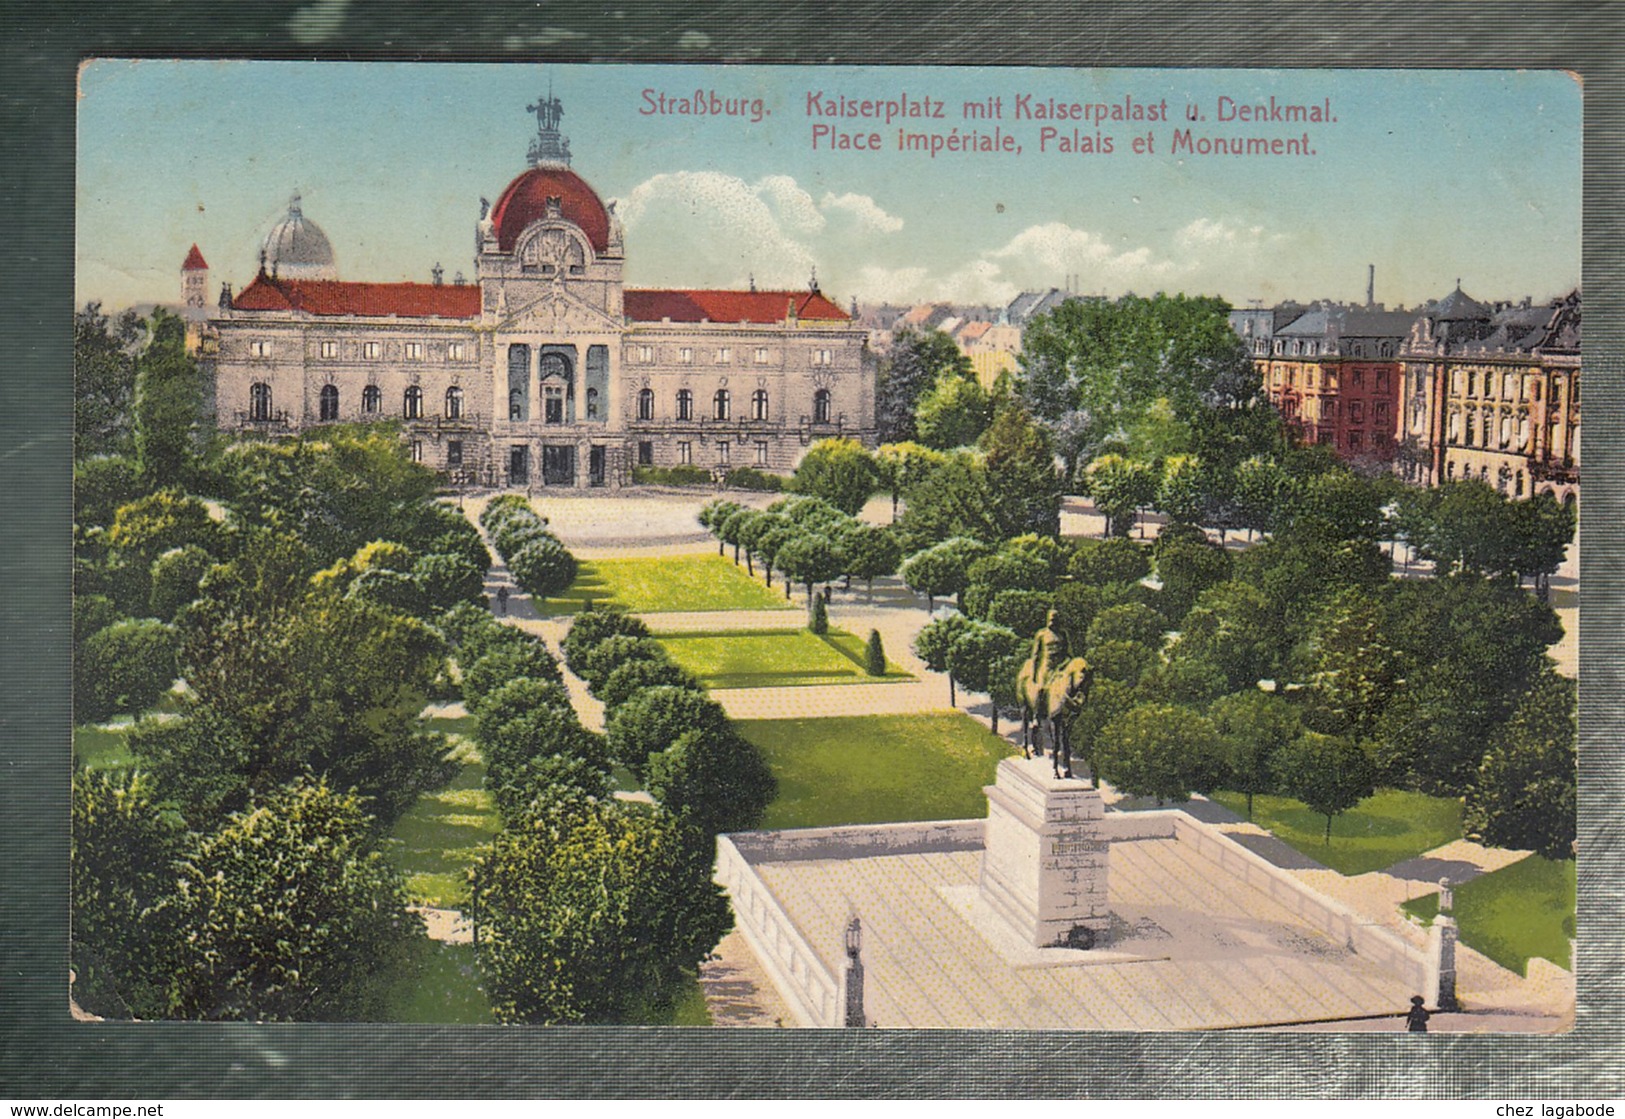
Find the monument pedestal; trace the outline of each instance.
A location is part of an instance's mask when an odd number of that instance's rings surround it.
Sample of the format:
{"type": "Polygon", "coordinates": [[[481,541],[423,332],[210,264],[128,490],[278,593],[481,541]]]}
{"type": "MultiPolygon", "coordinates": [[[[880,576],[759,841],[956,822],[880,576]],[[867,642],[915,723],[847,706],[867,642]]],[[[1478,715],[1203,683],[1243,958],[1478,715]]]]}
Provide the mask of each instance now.
{"type": "Polygon", "coordinates": [[[982,898],[1026,941],[1035,946],[1091,947],[1102,942],[1111,922],[1107,895],[1108,843],[1102,835],[1103,804],[1099,792],[1082,779],[1054,777],[1049,760],[1007,758],[998,763],[995,784],[985,788],[989,804],[980,887],[982,898]]]}

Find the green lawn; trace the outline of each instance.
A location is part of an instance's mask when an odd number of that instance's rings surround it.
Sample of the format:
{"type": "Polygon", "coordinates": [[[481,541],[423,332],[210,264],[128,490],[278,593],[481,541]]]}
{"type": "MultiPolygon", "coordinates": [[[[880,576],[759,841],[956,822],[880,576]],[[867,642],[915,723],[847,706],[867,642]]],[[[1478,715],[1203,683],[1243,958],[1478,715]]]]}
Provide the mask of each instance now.
{"type": "Polygon", "coordinates": [[[412,957],[399,973],[382,979],[384,986],[380,1019],[387,1022],[441,1024],[487,1024],[494,1021],[474,947],[468,944],[453,945],[424,939],[417,944],[412,957]]]}
{"type": "MultiPolygon", "coordinates": [[[[1523,974],[1529,959],[1538,956],[1571,971],[1570,942],[1576,931],[1576,863],[1572,860],[1553,861],[1534,854],[1527,858],[1453,888],[1453,909],[1463,942],[1508,969],[1523,974]]],[[[1434,892],[1407,903],[1402,908],[1428,922],[1437,912],[1438,894],[1434,892]]]]}
{"type": "MultiPolygon", "coordinates": [[[[1255,796],[1253,821],[1307,856],[1348,876],[1380,870],[1462,837],[1460,801],[1415,793],[1384,789],[1343,814],[1333,818],[1330,845],[1325,844],[1325,817],[1288,798],[1255,796]]],[[[1246,797],[1241,793],[1218,792],[1212,798],[1238,814],[1245,815],[1246,797]]]]}
{"type": "Polygon", "coordinates": [[[500,819],[488,793],[482,787],[485,766],[465,743],[458,750],[463,765],[457,776],[444,788],[424,795],[397,821],[385,846],[391,861],[406,875],[408,894],[413,903],[446,908],[458,908],[468,900],[465,872],[479,848],[500,829],[500,819]]]}
{"type": "Polygon", "coordinates": [[[728,558],[712,555],[686,555],[670,557],[588,561],[581,563],[576,580],[563,596],[550,599],[539,609],[547,617],[578,613],[588,598],[597,605],[615,606],[637,613],[759,609],[803,609],[799,602],[786,601],[782,591],[769,588],[759,579],[753,578],[728,558]]]}
{"type": "Polygon", "coordinates": [[[762,749],[779,781],[779,795],[769,807],[762,827],[771,829],[903,821],[985,817],[987,804],[981,788],[992,782],[997,761],[1011,753],[1009,746],[965,714],[944,714],[834,717],[813,719],[736,721],[735,727],[762,749]]]}
{"type": "Polygon", "coordinates": [[[79,766],[89,771],[127,768],[135,761],[128,748],[127,727],[122,725],[111,729],[93,725],[81,725],[73,728],[72,737],[73,752],[79,766]]]}
{"type": "Polygon", "coordinates": [[[833,630],[821,637],[804,630],[689,633],[669,635],[659,638],[675,662],[711,688],[732,688],[879,682],[889,679],[908,679],[908,673],[889,663],[887,677],[869,677],[863,669],[864,641],[850,634],[833,630]]]}

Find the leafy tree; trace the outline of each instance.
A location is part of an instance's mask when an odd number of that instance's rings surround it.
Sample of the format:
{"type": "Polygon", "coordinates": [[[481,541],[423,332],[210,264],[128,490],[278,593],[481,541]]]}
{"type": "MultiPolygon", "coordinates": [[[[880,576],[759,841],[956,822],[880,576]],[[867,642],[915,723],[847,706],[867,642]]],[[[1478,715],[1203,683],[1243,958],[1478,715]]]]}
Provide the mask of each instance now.
{"type": "Polygon", "coordinates": [[[1199,656],[1186,655],[1164,659],[1152,665],[1142,676],[1137,687],[1137,693],[1144,701],[1165,704],[1177,704],[1203,711],[1227,691],[1229,683],[1221,669],[1211,661],[1199,656]]]}
{"type": "Polygon", "coordinates": [[[152,567],[158,557],[173,549],[194,546],[211,553],[219,549],[219,528],[200,499],[174,490],[159,490],[119,508],[104,538],[111,551],[111,571],[116,598],[127,613],[144,613],[150,604],[152,567]]]}
{"type": "Polygon", "coordinates": [[[1202,520],[1212,505],[1214,485],[1207,466],[1194,455],[1174,455],[1165,461],[1155,500],[1156,507],[1177,522],[1195,524],[1202,520]]]}
{"type": "MultiPolygon", "coordinates": [[[[754,532],[752,549],[763,564],[764,581],[771,587],[774,568],[783,550],[803,535],[803,531],[784,517],[772,514],[764,514],[760,520],[753,523],[754,532]]],[[[792,581],[788,576],[785,581],[786,598],[789,598],[792,581]]]]}
{"type": "Polygon", "coordinates": [[[1059,534],[1059,511],[1063,490],[1062,475],[1056,468],[1054,451],[1049,434],[1016,405],[1002,407],[983,436],[980,445],[985,455],[986,479],[1000,541],[1030,533],[1053,538],[1059,534]]]}
{"type": "Polygon", "coordinates": [[[185,325],[182,320],[161,310],[155,310],[150,326],[150,341],[137,359],[134,407],[134,445],[141,476],[152,486],[180,485],[188,480],[195,463],[203,412],[203,376],[185,346],[185,325]]]}
{"type": "Polygon", "coordinates": [[[478,739],[487,767],[485,782],[505,820],[515,827],[535,796],[535,786],[554,770],[549,763],[559,759],[571,760],[606,778],[612,767],[608,747],[603,737],[585,729],[567,704],[539,704],[499,722],[489,718],[480,720],[478,739]]]}
{"type": "Polygon", "coordinates": [[[118,774],[75,770],[72,781],[70,864],[72,919],[71,957],[75,972],[74,995],[82,1007],[101,1016],[154,1018],[165,1013],[168,975],[163,962],[169,951],[170,930],[149,913],[172,886],[172,864],[182,854],[185,834],[181,819],[163,809],[150,776],[139,771],[118,774]]]}
{"type": "Polygon", "coordinates": [[[721,527],[732,515],[741,511],[744,507],[733,501],[719,498],[707,502],[697,513],[697,521],[710,532],[718,537],[719,547],[718,556],[724,555],[725,541],[722,536],[721,527]]]}
{"type": "Polygon", "coordinates": [[[1540,494],[1526,501],[1512,502],[1508,508],[1509,534],[1514,542],[1511,566],[1521,577],[1532,579],[1542,601],[1547,601],[1550,575],[1562,564],[1576,529],[1576,515],[1573,507],[1562,505],[1549,494],[1540,494]]]}
{"type": "MultiPolygon", "coordinates": [[[[972,452],[960,451],[947,456],[943,462],[905,494],[907,508],[897,526],[905,553],[909,554],[944,540],[960,536],[989,542],[1003,539],[1007,534],[998,508],[999,500],[985,462],[972,452]]],[[[1033,530],[1028,525],[1011,534],[1033,530]]]]}
{"type": "Polygon", "coordinates": [[[82,527],[111,525],[118,508],[132,503],[145,492],[134,460],[126,456],[99,455],[94,457],[81,458],[74,463],[73,481],[74,521],[82,527]]]}
{"type": "Polygon", "coordinates": [[[478,530],[457,508],[438,502],[417,506],[415,517],[408,517],[398,538],[420,555],[437,554],[455,555],[464,559],[483,576],[491,565],[491,556],[478,530]]]}
{"type": "Polygon", "coordinates": [[[919,631],[914,640],[914,651],[928,667],[935,671],[948,673],[950,688],[950,706],[956,706],[957,700],[954,675],[950,667],[950,653],[959,639],[973,624],[971,620],[960,614],[948,614],[929,623],[919,631]]]}
{"type": "Polygon", "coordinates": [[[167,692],[176,678],[175,637],[172,627],[153,619],[119,621],[91,635],[83,644],[76,662],[75,717],[78,722],[97,722],[119,711],[139,716],[167,692]]]}
{"type": "Polygon", "coordinates": [[[880,368],[876,389],[876,409],[882,443],[892,443],[917,440],[916,413],[919,400],[944,376],[975,380],[969,358],[948,335],[936,330],[920,331],[904,329],[894,336],[890,352],[880,368]]]}
{"type": "Polygon", "coordinates": [[[215,562],[211,555],[196,543],[174,548],[159,555],[152,563],[150,570],[149,615],[164,621],[172,620],[179,609],[196,598],[201,580],[215,562]]]}
{"type": "Polygon", "coordinates": [[[748,508],[740,508],[717,521],[716,531],[720,545],[732,546],[734,550],[733,560],[737,565],[740,560],[740,551],[745,542],[745,527],[764,515],[761,511],[748,508]]]}
{"type": "Polygon", "coordinates": [[[934,612],[934,597],[960,594],[968,583],[968,567],[978,559],[991,553],[991,549],[977,541],[962,537],[953,537],[914,555],[903,563],[900,573],[906,585],[917,594],[922,593],[928,597],[928,612],[934,612]]]}
{"type": "Polygon", "coordinates": [[[1098,788],[1100,775],[1096,755],[1104,729],[1138,705],[1133,686],[1105,676],[1097,671],[1090,689],[1089,700],[1077,713],[1068,727],[1075,759],[1082,759],[1090,768],[1092,783],[1098,788]]]}
{"type": "Polygon", "coordinates": [[[987,621],[991,624],[1011,629],[1024,638],[1030,638],[1047,624],[1049,614],[1054,607],[1054,595],[1048,592],[1023,590],[1005,590],[995,594],[987,611],[987,621]]]}
{"type": "Polygon", "coordinates": [[[848,515],[858,514],[877,486],[878,480],[869,452],[859,443],[850,439],[824,439],[814,443],[795,471],[791,485],[795,492],[821,498],[848,515]]]}
{"type": "Polygon", "coordinates": [[[555,538],[547,537],[530,541],[507,557],[509,569],[520,584],[534,598],[539,600],[558,595],[568,588],[575,579],[578,568],[576,558],[555,538]]]}
{"type": "Polygon", "coordinates": [[[1282,620],[1271,611],[1267,597],[1259,589],[1233,579],[1207,588],[1183,619],[1181,633],[1170,654],[1174,658],[1194,656],[1208,660],[1224,674],[1233,690],[1244,689],[1273,674],[1276,663],[1285,650],[1286,636],[1282,620]]]}
{"type": "Polygon", "coordinates": [[[1301,732],[1301,723],[1293,706],[1278,694],[1249,688],[1222,697],[1213,704],[1209,713],[1219,734],[1229,772],[1228,785],[1247,795],[1247,818],[1252,819],[1254,795],[1272,793],[1276,782],[1275,759],[1280,750],[1301,732]]]}
{"type": "Polygon", "coordinates": [[[160,790],[165,805],[177,811],[193,831],[209,831],[217,828],[228,814],[247,809],[254,793],[250,779],[256,754],[236,721],[206,707],[188,708],[179,720],[147,720],[133,728],[128,739],[129,748],[150,775],[155,789],[160,790]]]}
{"type": "Polygon", "coordinates": [[[424,596],[422,586],[411,574],[381,567],[362,570],[350,581],[344,593],[345,597],[380,605],[408,615],[422,617],[431,612],[424,596]]]}
{"type": "Polygon", "coordinates": [[[647,767],[647,789],[668,810],[706,835],[756,828],[777,791],[777,781],[758,748],[731,728],[686,731],[665,749],[650,756],[647,767]]]}
{"type": "Polygon", "coordinates": [[[1292,495],[1291,479],[1275,460],[1254,455],[1240,463],[1233,474],[1233,497],[1242,527],[1253,533],[1267,533],[1275,530],[1289,513],[1292,495]]]}
{"type": "Polygon", "coordinates": [[[827,582],[838,577],[845,566],[844,558],[829,538],[819,534],[806,534],[792,539],[777,551],[776,562],[787,577],[801,583],[806,587],[810,610],[814,596],[814,584],[827,582]]]}
{"type": "Polygon", "coordinates": [[[913,489],[946,460],[942,454],[930,448],[914,442],[883,443],[874,454],[873,459],[879,488],[890,495],[892,502],[892,521],[896,522],[899,498],[913,489]]]}
{"type": "Polygon", "coordinates": [[[901,546],[896,537],[887,527],[855,522],[840,534],[839,549],[846,562],[846,575],[864,580],[868,597],[872,602],[874,578],[895,575],[902,560],[901,546]]]}
{"type": "Polygon", "coordinates": [[[1146,647],[1154,653],[1161,649],[1167,623],[1158,612],[1141,603],[1134,602],[1110,606],[1098,613],[1089,625],[1084,638],[1084,648],[1092,648],[1111,641],[1127,641],[1146,647]]]}
{"type": "Polygon", "coordinates": [[[581,674],[586,653],[600,642],[614,636],[648,637],[651,633],[642,621],[621,611],[598,608],[584,611],[575,616],[561,644],[566,663],[572,671],[581,674]]]}
{"type": "Polygon", "coordinates": [[[1396,690],[1402,669],[1401,657],[1389,635],[1383,601],[1356,587],[1339,592],[1322,607],[1312,624],[1303,666],[1316,707],[1333,717],[1322,729],[1345,730],[1358,738],[1368,738],[1396,690]]]}
{"type": "Polygon", "coordinates": [[[1054,578],[1048,565],[1030,555],[1004,550],[998,553],[978,559],[968,567],[966,587],[962,596],[966,614],[984,619],[994,597],[1001,591],[1012,590],[1048,591],[1054,587],[1054,578]]]}
{"type": "Polygon", "coordinates": [[[928,447],[945,450],[974,444],[987,428],[991,417],[991,401],[979,382],[954,372],[940,377],[930,389],[922,395],[916,405],[915,424],[919,440],[928,447]]]}
{"type": "Polygon", "coordinates": [[[877,630],[872,629],[866,644],[865,659],[865,671],[868,676],[879,677],[886,675],[887,664],[881,637],[877,630]]]}
{"type": "Polygon", "coordinates": [[[721,706],[706,696],[684,687],[658,686],[646,689],[623,704],[609,719],[607,729],[609,743],[614,757],[636,774],[644,775],[649,757],[671,746],[686,731],[719,732],[727,731],[730,725],[721,706]]]}
{"type": "Polygon", "coordinates": [[[636,660],[658,662],[668,660],[665,648],[652,638],[615,635],[599,643],[582,657],[577,673],[589,686],[595,694],[613,671],[625,663],[636,660]]]}
{"type": "Polygon", "coordinates": [[[615,667],[604,680],[595,693],[610,714],[645,689],[660,686],[676,686],[703,694],[703,687],[689,672],[667,659],[654,660],[634,659],[615,667]]]}
{"type": "Polygon", "coordinates": [[[465,554],[447,552],[432,552],[419,557],[412,570],[412,576],[419,588],[424,607],[439,614],[463,601],[483,608],[485,604],[485,570],[475,565],[465,554]]]}
{"type": "Polygon", "coordinates": [[[997,735],[999,731],[999,717],[1001,712],[1012,712],[1020,707],[1019,678],[1028,658],[1028,647],[1023,643],[1015,652],[995,660],[988,668],[987,693],[990,700],[992,733],[997,735]]]}
{"type": "Polygon", "coordinates": [[[1133,796],[1154,796],[1159,800],[1187,801],[1192,791],[1207,792],[1216,787],[1223,777],[1222,751],[1217,730],[1209,719],[1185,707],[1166,704],[1142,704],[1119,716],[1101,730],[1094,754],[1100,773],[1118,789],[1133,796]]]}
{"type": "Polygon", "coordinates": [[[1301,801],[1313,811],[1326,817],[1325,843],[1329,845],[1332,819],[1374,793],[1375,767],[1366,752],[1356,743],[1346,738],[1306,731],[1281,747],[1275,754],[1275,767],[1281,791],[1286,795],[1301,801]]]}
{"type": "Polygon", "coordinates": [[[1085,648],[1084,655],[1098,679],[1115,681],[1130,687],[1137,687],[1143,678],[1162,662],[1157,650],[1142,643],[1130,640],[1114,639],[1100,642],[1085,648]]]}
{"type": "Polygon", "coordinates": [[[999,663],[1026,650],[1029,644],[1013,631],[983,622],[973,622],[966,626],[949,647],[946,660],[950,676],[972,692],[989,693],[993,670],[999,663]]]}
{"type": "Polygon", "coordinates": [[[1151,573],[1151,560],[1147,549],[1126,539],[1109,538],[1102,540],[1080,540],[1075,545],[1067,567],[1068,575],[1080,582],[1093,585],[1109,583],[1136,583],[1151,573]]]}
{"type": "Polygon", "coordinates": [[[1037,419],[1054,427],[1070,417],[1076,425],[1063,452],[1071,470],[1079,459],[1091,458],[1105,441],[1132,430],[1156,407],[1165,406],[1173,419],[1204,432],[1210,444],[1232,423],[1246,424],[1260,398],[1261,384],[1243,345],[1228,325],[1228,305],[1214,297],[1158,296],[1147,298],[1129,295],[1114,301],[1071,299],[1029,322],[1024,330],[1018,396],[1037,419]]]}
{"type": "Polygon", "coordinates": [[[1321,473],[1294,487],[1291,508],[1294,521],[1298,526],[1338,540],[1377,540],[1384,530],[1383,493],[1379,487],[1347,469],[1321,473]]]}
{"type": "Polygon", "coordinates": [[[251,810],[233,815],[217,833],[206,835],[179,865],[174,894],[159,906],[185,934],[169,993],[170,1016],[219,1020],[366,1020],[379,1014],[377,977],[398,969],[423,931],[420,919],[406,912],[404,884],[399,872],[372,846],[376,825],[355,793],[337,793],[325,783],[300,779],[270,793],[251,810]]]}
{"type": "Polygon", "coordinates": [[[115,321],[102,313],[100,302],[90,302],[74,316],[74,414],[75,456],[82,459],[97,455],[122,454],[132,448],[131,418],[134,408],[136,378],[135,348],[143,337],[145,324],[133,311],[126,311],[115,321]]]}
{"type": "Polygon", "coordinates": [[[578,797],[556,799],[538,811],[534,827],[501,832],[474,866],[471,915],[481,931],[480,962],[490,984],[494,1014],[500,1021],[545,1024],[624,1022],[651,1005],[669,1001],[681,979],[700,963],[731,925],[727,901],[712,879],[712,845],[676,819],[613,801],[578,797]]]}
{"type": "Polygon", "coordinates": [[[230,563],[210,569],[199,596],[178,618],[180,668],[198,703],[232,719],[255,750],[249,783],[261,795],[306,769],[373,799],[373,811],[387,823],[413,802],[420,790],[444,779],[444,736],[428,733],[420,716],[428,694],[444,670],[444,641],[436,629],[389,607],[310,586],[307,552],[297,539],[261,534],[230,563]]]}
{"type": "Polygon", "coordinates": [[[504,493],[491,498],[479,515],[480,526],[490,533],[494,533],[501,522],[516,512],[535,514],[527,496],[516,493],[504,493]]]}
{"type": "Polygon", "coordinates": [[[1099,613],[1108,607],[1134,601],[1144,601],[1144,596],[1154,594],[1146,587],[1124,583],[1109,583],[1093,586],[1070,581],[1058,587],[1053,597],[1053,607],[1055,614],[1054,628],[1066,638],[1069,648],[1083,648],[1088,626],[1099,613]]]}
{"type": "Polygon", "coordinates": [[[1158,477],[1148,464],[1132,460],[1115,453],[1107,453],[1090,462],[1082,476],[1083,487],[1106,520],[1105,535],[1126,538],[1139,508],[1150,504],[1156,499],[1159,483],[1158,477]]]}
{"type": "Polygon", "coordinates": [[[822,635],[827,633],[829,628],[828,611],[822,594],[816,594],[812,596],[809,614],[808,631],[815,635],[822,635]]]}
{"type": "Polygon", "coordinates": [[[530,679],[557,684],[562,681],[562,675],[554,658],[540,639],[526,635],[526,640],[502,644],[481,655],[463,670],[463,696],[468,712],[477,717],[483,708],[485,701],[509,681],[520,679],[530,679]]]}
{"type": "Polygon", "coordinates": [[[1199,542],[1170,535],[1165,528],[1154,553],[1157,575],[1162,584],[1159,605],[1165,617],[1177,626],[1189,611],[1203,591],[1229,579],[1233,562],[1228,553],[1204,538],[1199,542]]]}
{"type": "Polygon", "coordinates": [[[1466,796],[1465,830],[1494,846],[1532,850],[1549,859],[1572,858],[1576,830],[1577,788],[1575,683],[1547,670],[1523,698],[1512,718],[1496,733],[1466,796]]]}

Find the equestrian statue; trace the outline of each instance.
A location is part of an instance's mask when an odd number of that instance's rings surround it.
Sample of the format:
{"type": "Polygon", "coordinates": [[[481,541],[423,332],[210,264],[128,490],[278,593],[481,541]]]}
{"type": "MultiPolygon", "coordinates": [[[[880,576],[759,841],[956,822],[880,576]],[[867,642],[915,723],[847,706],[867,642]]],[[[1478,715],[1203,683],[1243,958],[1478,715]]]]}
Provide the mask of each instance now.
{"type": "Polygon", "coordinates": [[[1051,610],[1044,627],[1034,636],[1031,655],[1018,673],[1017,690],[1022,708],[1022,741],[1024,757],[1043,757],[1042,739],[1034,742],[1033,730],[1048,728],[1054,776],[1072,777],[1069,729],[1072,721],[1087,700],[1092,680],[1091,668],[1082,657],[1065,657],[1065,641],[1054,628],[1055,614],[1051,610]]]}

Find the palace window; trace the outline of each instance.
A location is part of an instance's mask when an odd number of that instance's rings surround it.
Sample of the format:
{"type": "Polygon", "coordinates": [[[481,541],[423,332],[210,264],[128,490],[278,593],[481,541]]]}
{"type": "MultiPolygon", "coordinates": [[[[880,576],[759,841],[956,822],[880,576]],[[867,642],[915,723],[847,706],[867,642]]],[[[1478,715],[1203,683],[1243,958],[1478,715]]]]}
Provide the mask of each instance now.
{"type": "Polygon", "coordinates": [[[715,359],[717,364],[729,364],[732,360],[730,347],[722,347],[717,350],[715,359]]]}
{"type": "Polygon", "coordinates": [[[421,342],[406,342],[404,345],[404,356],[406,360],[415,361],[421,361],[423,357],[423,346],[421,342]]]}
{"type": "Polygon", "coordinates": [[[693,421],[693,392],[688,389],[682,389],[677,392],[676,402],[677,414],[676,418],[680,421],[693,421]]]}
{"type": "Polygon", "coordinates": [[[586,391],[586,415],[588,419],[595,419],[599,418],[599,390],[596,388],[588,388],[586,391]]]}
{"type": "Polygon", "coordinates": [[[752,396],[752,419],[758,421],[765,421],[769,419],[769,397],[766,389],[757,389],[752,396]]]}
{"type": "Polygon", "coordinates": [[[717,443],[718,459],[718,463],[725,466],[731,462],[731,446],[729,442],[725,441],[721,441],[717,443]]]}
{"type": "Polygon", "coordinates": [[[692,462],[692,444],[687,441],[681,441],[677,443],[678,459],[680,465],[690,465],[692,462]]]}
{"type": "Polygon", "coordinates": [[[563,387],[555,384],[545,384],[543,390],[544,422],[553,425],[563,424],[565,420],[566,395],[563,387]]]}
{"type": "Polygon", "coordinates": [[[832,350],[820,348],[813,351],[812,356],[812,364],[816,366],[828,366],[832,364],[832,350]]]}
{"type": "Polygon", "coordinates": [[[643,363],[648,363],[653,362],[654,358],[653,347],[649,345],[638,345],[636,352],[636,361],[643,363]]]}
{"type": "Polygon", "coordinates": [[[368,385],[363,389],[362,398],[362,412],[368,414],[377,414],[381,409],[381,391],[377,385],[368,385]]]}
{"type": "Polygon", "coordinates": [[[651,421],[654,417],[654,393],[652,389],[644,388],[638,393],[637,402],[637,419],[641,421],[651,421]]]}
{"type": "Polygon", "coordinates": [[[714,408],[713,413],[716,420],[725,421],[730,418],[731,408],[731,397],[728,389],[718,389],[714,396],[714,408]]]}
{"type": "Polygon", "coordinates": [[[754,360],[756,364],[768,364],[768,350],[764,347],[759,347],[755,349],[754,360]]]}
{"type": "Polygon", "coordinates": [[[679,349],[677,360],[679,364],[693,364],[693,350],[689,347],[683,347],[679,349]]]}
{"type": "Polygon", "coordinates": [[[1355,369],[1352,373],[1352,387],[1357,388],[1364,388],[1364,371],[1360,369],[1355,369]]]}
{"type": "Polygon", "coordinates": [[[419,386],[410,386],[405,390],[403,404],[403,416],[407,419],[421,419],[423,411],[423,392],[419,386]]]}
{"type": "Polygon", "coordinates": [[[463,443],[459,440],[448,440],[446,447],[446,465],[451,466],[461,466],[463,461],[463,443]]]}
{"type": "Polygon", "coordinates": [[[1347,435],[1347,446],[1350,451],[1359,451],[1362,447],[1362,434],[1359,432],[1349,432],[1347,435]]]}
{"type": "Polygon", "coordinates": [[[768,465],[768,443],[764,440],[759,440],[755,442],[755,465],[758,467],[764,467],[768,465]]]}
{"type": "Polygon", "coordinates": [[[637,465],[652,465],[654,460],[653,457],[653,445],[652,441],[640,441],[637,445],[637,465]]]}
{"type": "Polygon", "coordinates": [[[814,423],[831,423],[831,395],[828,389],[820,389],[814,393],[814,423]]]}
{"type": "Polygon", "coordinates": [[[324,359],[336,359],[338,355],[338,343],[333,340],[325,340],[320,343],[320,356],[324,359]]]}
{"type": "Polygon", "coordinates": [[[319,396],[319,418],[323,421],[332,421],[339,419],[339,391],[335,385],[324,385],[321,390],[319,396]]]}
{"type": "Polygon", "coordinates": [[[268,358],[272,355],[271,344],[263,340],[254,340],[249,343],[250,356],[256,358],[268,358]]]}
{"type": "Polygon", "coordinates": [[[451,386],[446,390],[445,399],[445,418],[450,419],[461,419],[463,412],[463,390],[457,386],[451,386]]]}
{"type": "Polygon", "coordinates": [[[1359,423],[1363,422],[1363,404],[1358,401],[1351,401],[1349,408],[1349,420],[1354,423],[1359,423]]]}
{"type": "Polygon", "coordinates": [[[263,383],[256,383],[250,386],[250,420],[263,422],[271,420],[272,404],[272,397],[270,385],[263,383]]]}
{"type": "Polygon", "coordinates": [[[375,341],[368,341],[363,344],[363,355],[366,359],[373,360],[379,359],[381,355],[381,346],[379,342],[375,341]]]}
{"type": "Polygon", "coordinates": [[[464,360],[465,354],[465,347],[463,342],[458,341],[448,342],[447,349],[447,359],[450,361],[459,361],[464,360]]]}
{"type": "Polygon", "coordinates": [[[415,463],[421,463],[423,460],[423,444],[422,440],[414,440],[411,444],[411,460],[415,463]]]}

